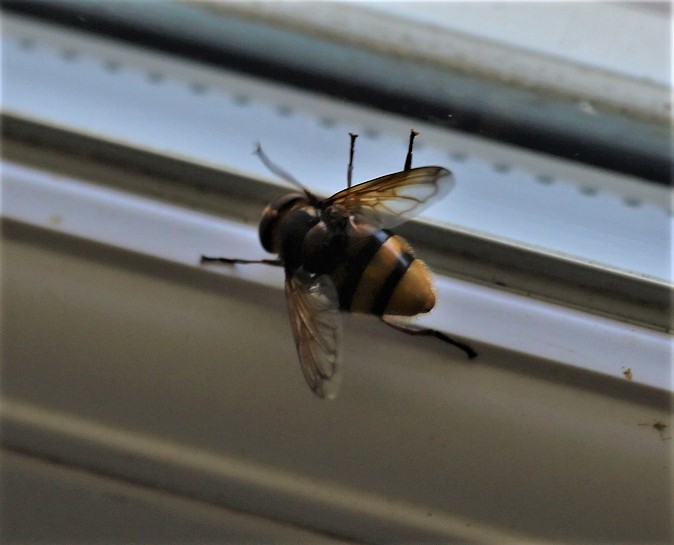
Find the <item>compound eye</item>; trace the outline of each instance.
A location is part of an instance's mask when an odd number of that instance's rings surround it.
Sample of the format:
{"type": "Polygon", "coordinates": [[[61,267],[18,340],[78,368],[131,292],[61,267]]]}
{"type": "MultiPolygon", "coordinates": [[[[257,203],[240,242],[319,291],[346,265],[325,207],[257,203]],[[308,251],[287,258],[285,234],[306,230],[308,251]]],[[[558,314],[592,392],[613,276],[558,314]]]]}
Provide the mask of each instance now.
{"type": "Polygon", "coordinates": [[[259,238],[262,245],[266,251],[271,253],[274,251],[273,244],[273,233],[275,225],[275,221],[278,215],[277,211],[268,207],[266,207],[263,212],[259,226],[259,238]]]}
{"type": "Polygon", "coordinates": [[[291,193],[281,197],[269,204],[263,211],[259,226],[259,235],[260,241],[264,249],[271,253],[276,253],[278,250],[275,243],[277,236],[278,220],[288,211],[302,202],[306,200],[304,195],[296,193],[291,193]]]}

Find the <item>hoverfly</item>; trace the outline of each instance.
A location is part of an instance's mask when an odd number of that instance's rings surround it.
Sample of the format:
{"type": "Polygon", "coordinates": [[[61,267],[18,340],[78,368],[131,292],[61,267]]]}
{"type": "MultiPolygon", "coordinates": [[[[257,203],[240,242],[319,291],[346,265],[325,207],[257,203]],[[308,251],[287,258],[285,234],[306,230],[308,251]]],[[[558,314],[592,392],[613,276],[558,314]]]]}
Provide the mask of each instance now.
{"type": "Polygon", "coordinates": [[[387,229],[407,221],[447,195],[454,185],[454,177],[449,170],[435,166],[412,168],[412,148],[417,131],[411,130],[404,170],[351,186],[356,135],[350,134],[351,141],[347,174],[347,188],[326,199],[318,198],[292,176],[271,162],[258,144],[256,153],[269,170],[301,190],[278,198],[264,209],[259,226],[260,241],[265,251],[279,255],[276,259],[251,260],[234,258],[201,256],[201,263],[249,264],[256,263],[283,267],[285,272],[285,291],[291,326],[303,374],[311,390],[321,398],[334,398],[338,386],[341,334],[340,311],[375,315],[387,325],[408,334],[433,336],[464,351],[470,359],[477,355],[472,348],[436,330],[421,328],[397,321],[392,317],[409,317],[428,312],[435,306],[435,293],[429,270],[424,262],[416,258],[410,244],[387,229]]]}

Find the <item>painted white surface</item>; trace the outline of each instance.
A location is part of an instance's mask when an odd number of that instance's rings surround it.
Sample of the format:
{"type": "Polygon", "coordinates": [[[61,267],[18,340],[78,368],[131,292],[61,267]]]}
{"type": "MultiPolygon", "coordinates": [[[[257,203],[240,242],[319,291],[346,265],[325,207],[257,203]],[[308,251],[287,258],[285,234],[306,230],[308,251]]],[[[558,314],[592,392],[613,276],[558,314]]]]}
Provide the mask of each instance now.
{"type": "Polygon", "coordinates": [[[116,479],[78,467],[58,464],[35,457],[0,449],[0,461],[3,472],[3,543],[90,543],[94,542],[119,543],[259,543],[325,545],[343,545],[353,542],[334,539],[281,522],[231,510],[201,501],[196,501],[147,486],[116,479]]]}

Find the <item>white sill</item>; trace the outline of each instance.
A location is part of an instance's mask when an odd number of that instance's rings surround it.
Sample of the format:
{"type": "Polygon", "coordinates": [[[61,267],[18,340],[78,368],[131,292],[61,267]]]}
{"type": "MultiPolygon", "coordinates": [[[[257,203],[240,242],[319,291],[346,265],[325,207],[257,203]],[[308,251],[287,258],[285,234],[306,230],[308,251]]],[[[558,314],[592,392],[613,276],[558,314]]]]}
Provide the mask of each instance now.
{"type": "Polygon", "coordinates": [[[583,541],[666,541],[669,530],[668,436],[652,428],[656,422],[669,423],[671,336],[436,274],[440,303],[431,315],[421,321],[471,341],[480,356],[470,364],[461,353],[427,339],[408,339],[365,317],[345,317],[344,378],[340,394],[334,402],[319,402],[303,383],[290,333],[278,269],[260,267],[208,268],[198,265],[201,252],[259,257],[256,229],[195,211],[5,162],[2,166],[4,230],[3,254],[3,441],[6,448],[199,501],[288,522],[311,530],[368,541],[415,540],[508,543],[583,541]],[[548,523],[565,513],[563,526],[548,523]]]}

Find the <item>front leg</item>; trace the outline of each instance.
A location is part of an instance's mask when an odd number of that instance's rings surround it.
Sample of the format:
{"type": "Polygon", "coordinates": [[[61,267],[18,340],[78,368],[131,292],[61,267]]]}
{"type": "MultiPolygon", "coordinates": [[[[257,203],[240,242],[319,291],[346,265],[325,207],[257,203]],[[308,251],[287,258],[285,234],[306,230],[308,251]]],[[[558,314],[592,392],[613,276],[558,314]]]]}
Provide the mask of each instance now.
{"type": "Polygon", "coordinates": [[[281,267],[283,264],[279,258],[275,259],[250,260],[236,258],[214,257],[206,256],[202,255],[200,262],[201,264],[216,263],[228,264],[232,265],[237,264],[262,264],[281,267]]]}

